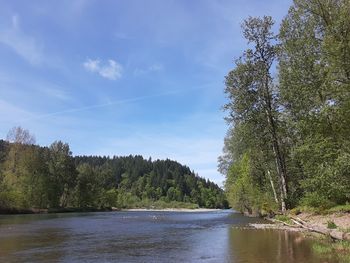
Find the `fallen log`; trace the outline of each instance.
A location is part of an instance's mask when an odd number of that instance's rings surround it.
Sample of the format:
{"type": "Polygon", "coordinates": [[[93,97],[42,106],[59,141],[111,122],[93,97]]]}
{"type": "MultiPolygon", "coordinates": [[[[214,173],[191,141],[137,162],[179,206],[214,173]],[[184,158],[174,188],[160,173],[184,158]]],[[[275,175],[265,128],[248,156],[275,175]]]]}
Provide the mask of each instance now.
{"type": "Polygon", "coordinates": [[[291,219],[293,223],[297,224],[297,225],[310,231],[310,232],[314,232],[322,234],[330,237],[335,240],[350,240],[348,235],[342,231],[334,230],[327,229],[315,226],[311,226],[301,219],[297,217],[290,216],[291,219]]]}
{"type": "Polygon", "coordinates": [[[280,223],[286,226],[294,228],[298,228],[299,226],[292,225],[280,220],[274,219],[268,219],[271,220],[273,222],[275,222],[280,223]]]}

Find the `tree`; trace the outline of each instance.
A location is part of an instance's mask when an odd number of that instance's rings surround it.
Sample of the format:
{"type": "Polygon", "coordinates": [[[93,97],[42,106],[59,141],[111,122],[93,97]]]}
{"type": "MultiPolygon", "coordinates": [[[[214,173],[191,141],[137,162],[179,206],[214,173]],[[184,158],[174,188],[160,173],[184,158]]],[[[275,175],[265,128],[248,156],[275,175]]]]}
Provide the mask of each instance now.
{"type": "MultiPolygon", "coordinates": [[[[276,166],[276,173],[279,179],[281,210],[286,211],[286,201],[288,197],[287,188],[287,170],[284,151],[280,139],[279,115],[276,90],[271,73],[272,67],[277,55],[276,36],[270,31],[273,24],[272,17],[266,17],[260,18],[248,18],[242,25],[244,37],[248,40],[248,43],[253,45],[253,49],[247,49],[241,58],[236,61],[236,67],[226,76],[226,87],[225,91],[230,101],[225,105],[225,109],[229,111],[228,121],[237,129],[244,131],[243,138],[251,137],[255,141],[260,141],[271,147],[276,166]]],[[[258,151],[263,153],[266,157],[269,156],[269,149],[262,145],[258,151]]]]}
{"type": "Polygon", "coordinates": [[[51,207],[66,207],[69,201],[69,197],[74,187],[77,174],[72,154],[69,148],[69,145],[60,141],[56,141],[50,145],[50,159],[48,164],[50,176],[49,180],[50,184],[49,198],[51,207]]]}
{"type": "Polygon", "coordinates": [[[7,136],[8,144],[9,148],[4,161],[1,182],[1,192],[2,198],[6,199],[7,206],[20,207],[27,207],[31,205],[31,201],[32,193],[28,194],[28,189],[34,185],[29,183],[32,181],[30,180],[36,176],[30,171],[37,171],[38,167],[33,166],[30,160],[35,157],[35,154],[30,146],[35,143],[35,139],[33,135],[31,135],[29,131],[19,127],[14,127],[9,132],[7,136]]]}
{"type": "Polygon", "coordinates": [[[73,157],[68,144],[57,140],[48,147],[42,147],[34,145],[29,132],[21,128],[13,129],[9,138],[10,142],[0,140],[0,208],[55,208],[71,206],[80,207],[92,207],[97,208],[114,206],[119,207],[132,207],[154,203],[160,200],[165,200],[168,194],[168,201],[188,201],[197,200],[203,206],[207,205],[219,207],[224,205],[225,198],[222,190],[216,185],[199,177],[187,167],[170,160],[159,160],[153,161],[145,159],[141,156],[111,157],[102,156],[81,156],[73,157]],[[204,192],[210,199],[210,203],[200,199],[204,192]],[[192,198],[192,186],[197,189],[193,192],[198,198],[192,198]],[[197,187],[198,183],[202,185],[201,190],[197,187]]]}
{"type": "Polygon", "coordinates": [[[343,203],[349,200],[350,184],[349,176],[350,146],[349,140],[350,128],[348,122],[350,114],[350,19],[349,15],[350,2],[346,0],[333,0],[329,1],[321,0],[296,0],[283,21],[280,31],[281,47],[279,57],[279,73],[281,98],[287,114],[293,145],[291,156],[296,168],[294,175],[300,179],[301,196],[306,204],[315,206],[328,204],[343,203]]]}
{"type": "MultiPolygon", "coordinates": [[[[76,183],[74,192],[75,200],[75,205],[78,207],[96,207],[98,203],[102,190],[100,186],[100,182],[96,170],[90,165],[85,163],[77,167],[78,174],[76,179],[76,183]]],[[[108,192],[107,197],[108,204],[111,202],[110,197],[111,199],[112,192],[108,192]]]]}
{"type": "Polygon", "coordinates": [[[15,126],[17,127],[14,127],[8,132],[7,137],[7,141],[17,144],[24,144],[28,145],[35,144],[35,139],[34,135],[30,134],[31,133],[27,130],[19,126],[15,126]]]}

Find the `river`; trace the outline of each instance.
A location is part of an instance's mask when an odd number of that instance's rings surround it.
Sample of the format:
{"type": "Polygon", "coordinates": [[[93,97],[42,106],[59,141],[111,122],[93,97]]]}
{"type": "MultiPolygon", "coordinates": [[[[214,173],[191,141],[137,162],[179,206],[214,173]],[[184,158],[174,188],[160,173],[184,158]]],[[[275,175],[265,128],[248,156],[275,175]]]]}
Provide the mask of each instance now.
{"type": "Polygon", "coordinates": [[[337,262],[330,259],[323,259],[312,252],[313,239],[304,238],[302,234],[283,231],[246,229],[240,228],[250,223],[255,223],[260,219],[248,218],[229,210],[222,211],[202,212],[112,212],[90,213],[51,214],[31,215],[0,215],[0,262],[149,262],[224,262],[265,263],[281,262],[285,263],[298,262],[316,263],[323,262],[337,262]]]}

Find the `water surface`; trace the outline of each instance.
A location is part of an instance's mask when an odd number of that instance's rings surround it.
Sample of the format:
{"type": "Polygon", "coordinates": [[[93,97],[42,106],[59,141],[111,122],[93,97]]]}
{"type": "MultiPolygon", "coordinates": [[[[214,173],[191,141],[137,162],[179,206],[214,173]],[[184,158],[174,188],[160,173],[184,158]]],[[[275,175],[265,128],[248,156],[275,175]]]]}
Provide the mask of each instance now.
{"type": "Polygon", "coordinates": [[[0,216],[0,262],[168,262],[237,262],[244,263],[257,262],[261,263],[280,262],[286,263],[299,262],[317,263],[322,262],[336,263],[330,259],[323,259],[312,252],[312,240],[305,238],[299,233],[290,233],[285,231],[245,229],[241,227],[260,220],[246,217],[232,211],[197,212],[190,213],[182,212],[138,212],[133,212],[77,213],[65,214],[32,215],[18,215],[0,216]]]}

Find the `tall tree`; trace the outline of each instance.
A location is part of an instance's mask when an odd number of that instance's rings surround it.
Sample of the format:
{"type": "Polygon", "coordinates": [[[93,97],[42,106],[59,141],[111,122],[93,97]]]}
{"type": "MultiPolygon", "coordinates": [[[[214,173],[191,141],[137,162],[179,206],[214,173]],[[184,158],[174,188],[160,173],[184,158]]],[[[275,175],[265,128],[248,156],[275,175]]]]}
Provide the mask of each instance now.
{"type": "Polygon", "coordinates": [[[69,201],[69,198],[75,184],[77,174],[72,153],[69,148],[69,145],[60,141],[56,141],[49,146],[50,151],[49,169],[50,177],[50,193],[49,197],[50,199],[50,203],[52,207],[66,207],[69,201]]]}
{"type": "Polygon", "coordinates": [[[7,140],[12,143],[8,145],[9,147],[3,166],[2,190],[2,194],[7,201],[8,205],[11,206],[25,207],[30,205],[30,201],[27,195],[28,193],[28,186],[29,176],[33,175],[29,172],[32,168],[29,164],[33,154],[32,149],[30,146],[35,143],[35,138],[29,131],[20,127],[13,127],[8,133],[7,140]]]}
{"type": "Polygon", "coordinates": [[[350,144],[349,140],[350,128],[349,122],[350,108],[350,2],[346,0],[295,0],[281,26],[280,35],[281,46],[279,60],[280,85],[281,97],[287,113],[293,141],[293,150],[291,155],[298,166],[304,194],[310,205],[324,205],[328,202],[335,203],[343,203],[349,200],[350,184],[349,176],[350,168],[348,164],[350,160],[350,144]]]}
{"type": "MultiPolygon", "coordinates": [[[[276,102],[276,98],[275,87],[271,73],[273,64],[275,62],[277,54],[276,41],[276,36],[272,33],[271,28],[274,24],[271,17],[266,16],[262,18],[250,18],[245,21],[242,26],[244,36],[253,47],[245,51],[243,56],[237,61],[235,69],[230,72],[226,78],[226,87],[225,91],[230,101],[225,105],[225,109],[229,111],[230,115],[228,120],[233,123],[234,127],[241,127],[249,133],[254,132],[257,140],[264,141],[271,147],[276,166],[276,173],[279,179],[281,210],[286,211],[286,200],[288,196],[287,189],[287,171],[284,152],[279,133],[278,106],[276,102]],[[254,131],[247,130],[248,127],[254,131]]],[[[262,148],[261,151],[268,155],[269,149],[262,148]]]]}

